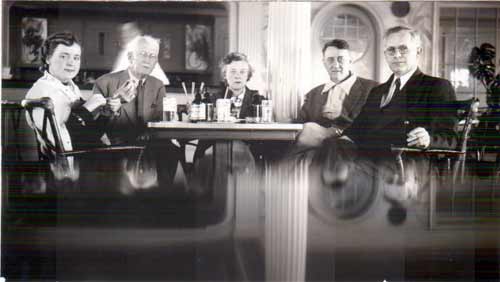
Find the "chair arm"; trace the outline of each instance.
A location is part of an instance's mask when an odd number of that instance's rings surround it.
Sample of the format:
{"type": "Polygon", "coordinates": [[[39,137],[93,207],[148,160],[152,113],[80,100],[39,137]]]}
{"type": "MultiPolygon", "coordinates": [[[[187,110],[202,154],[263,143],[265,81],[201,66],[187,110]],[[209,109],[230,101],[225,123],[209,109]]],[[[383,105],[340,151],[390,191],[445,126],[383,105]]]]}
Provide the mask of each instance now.
{"type": "Polygon", "coordinates": [[[54,107],[54,105],[51,99],[47,97],[42,97],[44,98],[34,99],[26,99],[22,100],[21,105],[23,107],[27,109],[31,109],[37,107],[43,108],[43,109],[52,111],[53,113],[54,107]]]}
{"type": "Polygon", "coordinates": [[[114,152],[129,151],[142,150],[146,147],[144,146],[112,146],[108,147],[104,147],[96,148],[85,150],[79,150],[69,151],[61,154],[65,156],[84,155],[82,154],[99,153],[114,152]]]}
{"type": "Polygon", "coordinates": [[[466,153],[458,150],[440,149],[422,149],[406,147],[400,147],[392,146],[391,149],[392,152],[411,153],[418,154],[433,155],[437,155],[458,156],[463,155],[466,153]]]}

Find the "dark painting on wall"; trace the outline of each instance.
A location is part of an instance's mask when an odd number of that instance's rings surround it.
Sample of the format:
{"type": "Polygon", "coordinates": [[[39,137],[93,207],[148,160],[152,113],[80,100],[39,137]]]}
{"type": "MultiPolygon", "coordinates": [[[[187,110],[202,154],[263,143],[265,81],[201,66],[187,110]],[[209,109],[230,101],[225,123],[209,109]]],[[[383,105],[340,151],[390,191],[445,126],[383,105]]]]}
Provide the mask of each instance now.
{"type": "Polygon", "coordinates": [[[21,56],[21,60],[23,64],[39,64],[41,60],[41,49],[43,42],[47,37],[47,18],[22,17],[22,28],[21,33],[22,39],[21,56]]]}
{"type": "Polygon", "coordinates": [[[186,70],[205,71],[208,69],[210,58],[211,34],[210,27],[205,25],[194,25],[186,24],[186,52],[185,56],[186,62],[185,64],[186,70]]]}

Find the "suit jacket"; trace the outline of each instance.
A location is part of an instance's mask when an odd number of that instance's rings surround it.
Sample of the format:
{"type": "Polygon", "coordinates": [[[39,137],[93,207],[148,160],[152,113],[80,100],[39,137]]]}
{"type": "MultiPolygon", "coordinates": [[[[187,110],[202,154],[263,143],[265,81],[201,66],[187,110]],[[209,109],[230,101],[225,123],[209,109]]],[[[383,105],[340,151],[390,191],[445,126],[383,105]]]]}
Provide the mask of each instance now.
{"type": "MultiPolygon", "coordinates": [[[[244,119],[252,114],[252,102],[253,98],[255,95],[259,95],[258,91],[249,89],[250,88],[246,87],[245,93],[240,111],[239,117],[240,119],[244,119]]],[[[217,93],[213,99],[214,106],[215,104],[216,99],[223,98],[225,93],[225,87],[222,91],[217,93]]],[[[233,92],[230,90],[228,90],[227,98],[231,98],[233,96],[233,92]]]]}
{"type": "Polygon", "coordinates": [[[406,146],[406,134],[411,130],[417,127],[423,127],[428,131],[431,137],[430,148],[455,148],[457,143],[457,137],[454,127],[456,123],[455,95],[453,87],[447,80],[426,75],[417,69],[396,97],[395,95],[388,105],[381,109],[380,107],[382,96],[388,94],[394,75],[388,81],[372,89],[367,100],[360,113],[351,126],[344,133],[360,147],[361,151],[365,150],[369,154],[387,153],[391,145],[406,146]]]}
{"type": "MultiPolygon", "coordinates": [[[[133,100],[128,103],[123,103],[119,111],[119,116],[111,115],[108,120],[105,130],[112,144],[133,143],[139,135],[143,134],[146,130],[146,125],[148,121],[161,120],[162,112],[162,100],[166,93],[163,83],[159,80],[149,75],[145,77],[144,86],[144,90],[143,95],[138,95],[133,100]],[[137,109],[137,105],[142,105],[142,108],[137,109]]],[[[106,74],[98,78],[94,86],[93,93],[100,93],[105,97],[112,97],[113,93],[129,79],[128,70],[106,74]]]]}
{"type": "Polygon", "coordinates": [[[299,113],[298,119],[297,121],[302,123],[309,122],[315,122],[324,127],[330,127],[334,126],[342,130],[343,130],[350,126],[353,121],[358,115],[368,96],[370,90],[378,84],[377,82],[359,77],[358,77],[352,87],[349,94],[343,102],[341,115],[333,120],[327,118],[322,116],[323,107],[327,101],[328,95],[327,93],[321,94],[325,84],[320,85],[314,88],[306,94],[304,103],[299,113]]]}

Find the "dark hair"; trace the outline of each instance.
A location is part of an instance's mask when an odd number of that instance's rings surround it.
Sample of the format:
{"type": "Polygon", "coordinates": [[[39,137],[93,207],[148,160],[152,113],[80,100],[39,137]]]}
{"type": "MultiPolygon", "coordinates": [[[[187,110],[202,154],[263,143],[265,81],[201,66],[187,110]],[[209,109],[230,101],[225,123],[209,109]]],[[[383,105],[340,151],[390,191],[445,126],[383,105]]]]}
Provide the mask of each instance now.
{"type": "Polygon", "coordinates": [[[225,78],[226,66],[230,64],[235,61],[243,61],[247,63],[249,67],[249,71],[247,79],[248,82],[252,76],[254,71],[253,68],[249,62],[246,55],[242,53],[236,52],[232,52],[223,57],[223,58],[220,63],[221,75],[223,79],[225,78]]]}
{"type": "Polygon", "coordinates": [[[328,47],[335,47],[339,49],[344,49],[349,50],[350,48],[350,47],[347,41],[342,39],[334,39],[325,43],[322,50],[323,55],[324,53],[328,47]]]}
{"type": "Polygon", "coordinates": [[[41,72],[48,70],[48,66],[47,61],[54,52],[58,45],[62,44],[66,46],[71,46],[75,44],[81,45],[75,35],[70,32],[64,31],[66,32],[61,32],[50,35],[44,42],[42,49],[42,65],[40,68],[41,72]]]}
{"type": "Polygon", "coordinates": [[[410,27],[404,26],[397,26],[390,28],[386,31],[384,35],[384,39],[388,39],[387,38],[389,35],[403,31],[407,31],[410,35],[411,37],[416,43],[418,47],[421,47],[421,39],[420,35],[418,31],[410,27]]]}

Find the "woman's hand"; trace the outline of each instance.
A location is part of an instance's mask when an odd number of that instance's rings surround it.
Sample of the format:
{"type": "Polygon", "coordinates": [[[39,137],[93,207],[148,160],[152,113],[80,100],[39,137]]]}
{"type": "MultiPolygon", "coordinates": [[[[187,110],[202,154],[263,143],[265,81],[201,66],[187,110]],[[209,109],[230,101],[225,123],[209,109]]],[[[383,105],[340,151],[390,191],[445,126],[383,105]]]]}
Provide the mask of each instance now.
{"type": "Polygon", "coordinates": [[[102,94],[94,94],[82,105],[90,112],[92,112],[99,107],[102,106],[106,105],[106,100],[103,96],[102,94]]]}

